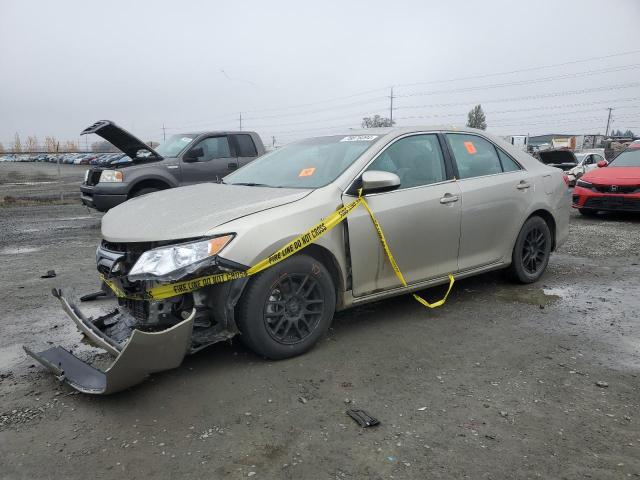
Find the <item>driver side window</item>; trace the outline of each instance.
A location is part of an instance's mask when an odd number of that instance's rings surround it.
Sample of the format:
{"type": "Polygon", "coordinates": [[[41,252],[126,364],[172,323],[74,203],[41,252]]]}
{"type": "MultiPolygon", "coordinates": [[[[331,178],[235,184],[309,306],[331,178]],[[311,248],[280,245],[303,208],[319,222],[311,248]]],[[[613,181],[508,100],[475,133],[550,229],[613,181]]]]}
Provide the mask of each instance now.
{"type": "Polygon", "coordinates": [[[585,165],[589,165],[594,163],[594,156],[592,155],[587,155],[583,163],[585,165]]]}
{"type": "Polygon", "coordinates": [[[426,185],[444,181],[446,177],[444,159],[437,136],[434,134],[412,135],[401,139],[391,145],[378,156],[369,166],[367,170],[385,171],[397,174],[401,182],[400,189],[426,185]]]}
{"type": "Polygon", "coordinates": [[[194,148],[202,148],[202,155],[197,158],[197,162],[203,162],[221,158],[230,158],[231,155],[228,138],[227,136],[220,136],[216,137],[208,137],[199,142],[194,148]]]}

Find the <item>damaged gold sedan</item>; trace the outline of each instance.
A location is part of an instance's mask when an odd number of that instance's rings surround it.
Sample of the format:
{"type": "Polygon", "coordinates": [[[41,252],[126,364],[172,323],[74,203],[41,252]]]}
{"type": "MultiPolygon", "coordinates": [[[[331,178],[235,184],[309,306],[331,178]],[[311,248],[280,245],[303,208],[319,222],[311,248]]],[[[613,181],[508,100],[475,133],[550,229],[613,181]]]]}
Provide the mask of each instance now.
{"type": "MultiPolygon", "coordinates": [[[[133,199],[109,211],[102,220],[102,237],[96,256],[98,272],[118,300],[117,310],[98,318],[88,318],[58,290],[54,291],[64,310],[90,342],[117,357],[105,372],[86,364],[61,347],[28,353],[73,387],[86,393],[109,394],[133,385],[151,373],[179,366],[184,356],[238,335],[242,342],[258,354],[275,360],[298,355],[310,349],[329,328],[335,311],[441,284],[452,284],[453,279],[504,268],[516,282],[535,283],[545,271],[551,252],[568,237],[569,199],[561,171],[541,164],[530,156],[485,132],[469,129],[437,128],[393,128],[327,136],[298,142],[269,153],[226,177],[221,184],[201,184],[158,192],[133,199]]],[[[423,305],[434,306],[416,295],[423,305]]]]}

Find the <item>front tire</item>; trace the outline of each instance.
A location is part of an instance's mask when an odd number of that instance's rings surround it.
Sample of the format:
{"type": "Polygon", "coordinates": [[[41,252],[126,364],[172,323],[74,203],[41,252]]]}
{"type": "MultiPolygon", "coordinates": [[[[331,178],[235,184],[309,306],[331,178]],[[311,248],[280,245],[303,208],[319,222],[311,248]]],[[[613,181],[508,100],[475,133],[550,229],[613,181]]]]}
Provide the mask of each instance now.
{"type": "Polygon", "coordinates": [[[517,282],[526,284],[536,282],[543,274],[548,264],[551,250],[551,232],[546,222],[541,217],[535,216],[528,219],[523,226],[517,238],[512,254],[512,262],[509,268],[509,275],[511,279],[517,282]]]}
{"type": "Polygon", "coordinates": [[[299,355],[309,350],[320,339],[330,326],[335,312],[336,298],[335,286],[330,274],[324,265],[310,256],[298,254],[283,261],[251,278],[239,305],[238,326],[241,332],[241,341],[249,348],[258,354],[271,359],[281,359],[299,355]]]}

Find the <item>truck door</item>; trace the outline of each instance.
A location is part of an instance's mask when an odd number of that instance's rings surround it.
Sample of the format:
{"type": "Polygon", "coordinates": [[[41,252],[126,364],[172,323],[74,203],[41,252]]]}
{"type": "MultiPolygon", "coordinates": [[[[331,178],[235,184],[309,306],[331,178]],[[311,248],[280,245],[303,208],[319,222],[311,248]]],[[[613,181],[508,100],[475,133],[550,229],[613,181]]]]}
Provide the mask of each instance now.
{"type": "Polygon", "coordinates": [[[228,135],[218,135],[204,138],[197,142],[183,155],[182,162],[182,171],[183,185],[206,182],[215,182],[219,180],[231,171],[237,168],[238,161],[235,155],[235,149],[230,141],[228,135]]]}
{"type": "Polygon", "coordinates": [[[232,138],[235,144],[237,154],[238,168],[243,166],[250,162],[258,156],[257,149],[251,134],[233,134],[232,138]]]}

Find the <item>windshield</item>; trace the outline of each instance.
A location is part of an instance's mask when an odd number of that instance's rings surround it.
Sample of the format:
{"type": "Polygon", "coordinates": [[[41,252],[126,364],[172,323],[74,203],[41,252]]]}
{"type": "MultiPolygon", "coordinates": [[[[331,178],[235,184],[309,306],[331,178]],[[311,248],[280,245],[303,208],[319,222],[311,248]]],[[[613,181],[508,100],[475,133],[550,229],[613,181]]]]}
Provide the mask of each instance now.
{"type": "Polygon", "coordinates": [[[588,154],[586,153],[576,153],[575,156],[578,163],[581,163],[588,154]]]}
{"type": "Polygon", "coordinates": [[[274,187],[299,188],[319,188],[332,182],[343,172],[366,150],[367,150],[380,135],[340,135],[314,138],[288,145],[263,156],[255,160],[246,166],[224,178],[224,183],[231,184],[244,184],[274,187]]]}
{"type": "Polygon", "coordinates": [[[154,149],[163,157],[176,157],[186,146],[190,144],[197,135],[191,134],[181,134],[177,135],[174,135],[170,137],[163,143],[154,149]]]}
{"type": "Polygon", "coordinates": [[[640,149],[629,149],[622,152],[610,162],[609,167],[640,167],[640,149]]]}

